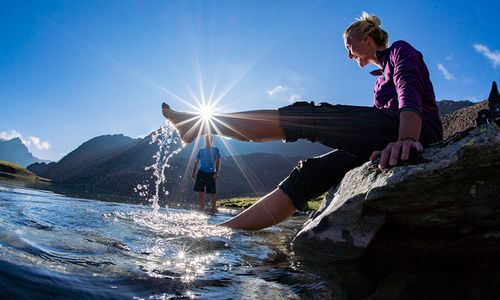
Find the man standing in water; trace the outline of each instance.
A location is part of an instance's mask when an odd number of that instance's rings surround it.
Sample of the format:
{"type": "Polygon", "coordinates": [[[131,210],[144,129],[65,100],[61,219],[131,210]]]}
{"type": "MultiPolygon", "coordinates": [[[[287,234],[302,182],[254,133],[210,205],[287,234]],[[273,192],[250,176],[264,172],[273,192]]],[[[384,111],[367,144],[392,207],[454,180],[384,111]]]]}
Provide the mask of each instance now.
{"type": "Polygon", "coordinates": [[[192,176],[193,180],[195,180],[194,191],[198,193],[199,203],[199,210],[205,210],[205,191],[209,196],[211,204],[211,212],[214,213],[217,211],[216,206],[216,184],[215,182],[219,175],[218,174],[220,170],[221,163],[219,150],[217,147],[213,147],[213,137],[210,133],[205,136],[205,147],[200,149],[197,155],[197,159],[193,167],[192,176]],[[196,177],[195,176],[196,171],[198,171],[196,177]],[[198,170],[198,164],[200,165],[198,170]]]}

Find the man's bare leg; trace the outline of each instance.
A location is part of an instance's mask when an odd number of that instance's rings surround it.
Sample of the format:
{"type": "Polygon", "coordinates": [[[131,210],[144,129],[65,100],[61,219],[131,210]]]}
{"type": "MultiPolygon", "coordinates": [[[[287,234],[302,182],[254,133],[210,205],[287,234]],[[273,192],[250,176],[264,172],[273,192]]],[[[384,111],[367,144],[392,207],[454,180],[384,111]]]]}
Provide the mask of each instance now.
{"type": "Polygon", "coordinates": [[[198,192],[199,205],[199,209],[202,210],[206,209],[205,208],[205,193],[203,192],[198,192]]]}
{"type": "Polygon", "coordinates": [[[214,193],[212,194],[208,194],[210,199],[211,205],[211,211],[212,213],[216,213],[217,212],[216,203],[216,194],[214,193]]]}
{"type": "Polygon", "coordinates": [[[247,209],[233,218],[219,225],[237,229],[257,230],[277,224],[284,220],[293,214],[296,210],[290,197],[280,189],[277,188],[247,209]]]}
{"type": "Polygon", "coordinates": [[[173,111],[168,104],[162,103],[162,112],[164,117],[171,121],[179,132],[183,141],[189,143],[198,136],[209,132],[213,134],[217,134],[233,138],[244,141],[249,141],[260,142],[276,140],[281,140],[285,138],[280,122],[280,116],[278,110],[261,110],[242,112],[215,115],[211,121],[213,126],[206,122],[201,121],[199,116],[195,114],[173,111]]]}

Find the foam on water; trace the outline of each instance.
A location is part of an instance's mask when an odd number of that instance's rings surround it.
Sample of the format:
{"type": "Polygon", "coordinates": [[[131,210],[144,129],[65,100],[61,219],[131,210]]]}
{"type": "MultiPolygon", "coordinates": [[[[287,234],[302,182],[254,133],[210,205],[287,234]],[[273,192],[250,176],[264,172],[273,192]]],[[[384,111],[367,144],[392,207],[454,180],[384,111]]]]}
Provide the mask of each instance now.
{"type": "Polygon", "coordinates": [[[140,227],[146,228],[150,231],[155,232],[161,236],[180,236],[194,238],[202,238],[206,237],[217,236],[229,238],[233,232],[230,228],[209,224],[211,216],[200,212],[192,212],[181,210],[171,210],[167,209],[164,211],[156,211],[152,213],[145,210],[130,212],[116,212],[106,217],[112,217],[120,219],[126,219],[131,220],[140,227]],[[183,211],[182,215],[179,211],[183,211]]]}

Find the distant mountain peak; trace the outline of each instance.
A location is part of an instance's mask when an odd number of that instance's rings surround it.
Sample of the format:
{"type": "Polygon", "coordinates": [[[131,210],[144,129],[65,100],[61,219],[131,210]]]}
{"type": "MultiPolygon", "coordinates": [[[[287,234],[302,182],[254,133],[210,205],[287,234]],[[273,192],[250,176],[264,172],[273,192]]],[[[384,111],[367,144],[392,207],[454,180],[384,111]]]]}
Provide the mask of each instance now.
{"type": "Polygon", "coordinates": [[[9,141],[13,143],[19,143],[24,144],[21,138],[17,137],[13,138],[9,140],[4,140],[8,142],[9,142],[9,141]]]}
{"type": "Polygon", "coordinates": [[[17,164],[26,167],[29,165],[38,161],[38,159],[33,156],[29,151],[25,144],[24,144],[20,138],[17,137],[9,140],[0,140],[0,160],[2,160],[17,164]]]}
{"type": "Polygon", "coordinates": [[[439,100],[441,101],[437,101],[437,103],[439,110],[441,116],[442,116],[460,109],[464,107],[466,107],[474,105],[475,103],[468,100],[455,101],[453,100],[439,100]]]}

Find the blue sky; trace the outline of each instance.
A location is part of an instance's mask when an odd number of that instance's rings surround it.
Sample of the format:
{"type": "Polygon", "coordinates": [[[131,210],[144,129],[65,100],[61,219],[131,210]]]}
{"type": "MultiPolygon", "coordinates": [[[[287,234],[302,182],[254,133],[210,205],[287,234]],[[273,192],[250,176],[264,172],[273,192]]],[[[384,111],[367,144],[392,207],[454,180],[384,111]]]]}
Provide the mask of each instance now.
{"type": "Polygon", "coordinates": [[[498,17],[500,5],[495,1],[198,1],[0,1],[0,138],[21,137],[36,156],[56,161],[87,140],[99,135],[120,133],[133,137],[144,136],[164,124],[159,105],[165,100],[178,110],[191,110],[178,97],[195,104],[194,97],[222,97],[220,104],[225,112],[264,108],[277,108],[296,100],[308,100],[357,105],[371,105],[374,77],[368,74],[372,66],[360,70],[355,61],[349,61],[342,40],[343,30],[365,10],[380,17],[391,42],[404,39],[421,51],[430,71],[438,100],[445,99],[479,101],[487,97],[491,80],[500,80],[500,43],[498,17]]]}

